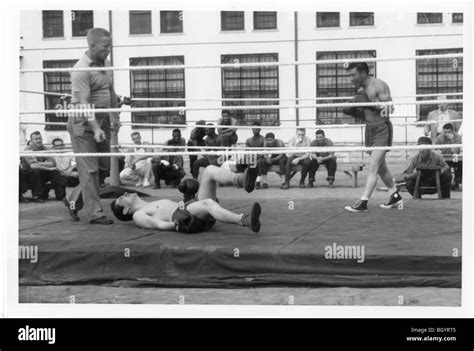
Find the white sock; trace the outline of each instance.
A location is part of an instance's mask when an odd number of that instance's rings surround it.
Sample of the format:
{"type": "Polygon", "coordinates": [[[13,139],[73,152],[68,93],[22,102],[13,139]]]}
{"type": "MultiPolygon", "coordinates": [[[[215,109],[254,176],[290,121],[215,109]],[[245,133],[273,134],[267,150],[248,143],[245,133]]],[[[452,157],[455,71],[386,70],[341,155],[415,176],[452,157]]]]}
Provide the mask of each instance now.
{"type": "Polygon", "coordinates": [[[366,201],[370,200],[369,199],[368,197],[363,196],[362,195],[361,200],[366,201]]]}
{"type": "Polygon", "coordinates": [[[396,192],[397,192],[397,188],[396,187],[393,187],[388,189],[389,190],[389,194],[391,195],[396,192]]]}

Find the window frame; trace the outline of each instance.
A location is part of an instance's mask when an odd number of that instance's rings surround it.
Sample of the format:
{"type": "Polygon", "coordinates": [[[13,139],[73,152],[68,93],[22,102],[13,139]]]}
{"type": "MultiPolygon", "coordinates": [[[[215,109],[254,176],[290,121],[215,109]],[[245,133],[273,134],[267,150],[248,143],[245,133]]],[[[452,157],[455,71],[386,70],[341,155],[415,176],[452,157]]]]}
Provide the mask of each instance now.
{"type": "Polygon", "coordinates": [[[220,12],[221,22],[221,32],[238,31],[245,31],[245,12],[243,11],[222,11],[220,12]],[[226,13],[228,16],[230,13],[239,14],[239,19],[241,16],[242,20],[242,28],[225,28],[224,23],[225,25],[225,21],[224,21],[226,13]]]}
{"type": "MultiPolygon", "coordinates": [[[[43,10],[42,13],[42,33],[43,39],[65,38],[64,37],[64,11],[60,10],[43,10]],[[61,33],[53,33],[50,35],[44,35],[46,34],[47,26],[47,22],[44,20],[46,19],[50,20],[53,19],[52,16],[48,17],[44,16],[48,13],[51,16],[54,12],[57,16],[56,20],[57,19],[59,19],[60,24],[57,25],[61,27],[60,32],[61,33]]],[[[50,29],[50,33],[54,31],[50,29]]],[[[48,24],[51,26],[51,23],[48,24]]]]}
{"type": "Polygon", "coordinates": [[[316,11],[316,28],[339,28],[341,27],[340,16],[340,12],[329,12],[321,11],[323,12],[318,11],[317,13],[316,11]],[[337,14],[337,25],[323,25],[323,19],[319,17],[323,15],[323,14],[328,15],[330,14],[333,15],[337,14]]]}
{"type": "MultiPolygon", "coordinates": [[[[350,12],[349,15],[349,27],[368,27],[375,26],[375,13],[373,12],[350,12]],[[363,14],[367,15],[367,18],[371,18],[371,23],[367,24],[357,24],[355,16],[360,15],[360,16],[365,15],[363,14]]],[[[358,19],[359,23],[362,20],[358,19]]]]}
{"type": "MultiPolygon", "coordinates": [[[[266,67],[261,66],[255,67],[221,68],[221,95],[223,99],[230,98],[264,98],[279,99],[280,78],[278,66],[266,67]],[[276,88],[266,90],[262,88],[262,80],[266,79],[276,79],[276,88]],[[226,79],[233,79],[238,80],[238,89],[231,90],[226,84],[226,79]],[[241,84],[245,80],[249,81],[254,80],[258,80],[258,93],[254,94],[257,90],[250,85],[241,84]],[[258,77],[255,77],[251,74],[258,70],[258,77]],[[250,86],[252,89],[242,89],[243,86],[250,86]],[[266,70],[271,71],[267,73],[271,76],[265,76],[266,70]]],[[[231,110],[232,116],[238,120],[239,124],[250,126],[253,122],[258,121],[264,126],[278,126],[280,123],[280,109],[262,109],[252,110],[231,110]]],[[[279,53],[255,53],[253,54],[225,54],[221,55],[221,63],[227,63],[237,59],[241,62],[247,59],[255,59],[259,62],[278,62],[279,53]],[[268,57],[272,57],[274,61],[263,61],[268,57]]],[[[269,101],[265,103],[262,101],[222,101],[222,107],[229,106],[243,105],[247,106],[260,105],[279,105],[279,101],[269,101]]]]}
{"type": "Polygon", "coordinates": [[[253,14],[253,28],[255,31],[266,30],[274,30],[278,29],[278,16],[276,11],[254,11],[253,14]],[[258,19],[257,16],[269,16],[269,14],[274,15],[274,27],[265,27],[257,28],[258,19]]]}
{"type": "Polygon", "coordinates": [[[134,11],[129,11],[129,34],[130,36],[149,35],[153,34],[152,13],[152,11],[146,11],[136,10],[134,11]],[[132,33],[132,24],[133,24],[137,23],[135,22],[132,23],[132,15],[138,15],[140,14],[149,16],[149,31],[147,32],[136,32],[132,33]]]}
{"type": "MultiPolygon", "coordinates": [[[[165,34],[182,33],[184,32],[184,28],[183,11],[181,10],[177,10],[179,11],[173,10],[175,11],[160,11],[160,34],[165,34]],[[168,30],[167,30],[165,25],[163,24],[168,24],[164,18],[167,14],[177,14],[178,16],[179,27],[177,31],[172,29],[168,30]]],[[[171,25],[176,25],[176,23],[175,23],[171,25]]],[[[172,20],[174,19],[169,19],[172,20]]]]}
{"type": "Polygon", "coordinates": [[[75,38],[80,37],[84,37],[87,35],[87,31],[92,28],[94,27],[94,11],[92,10],[72,10],[71,13],[71,19],[72,37],[75,38]],[[77,12],[90,14],[91,18],[90,16],[91,21],[90,26],[85,32],[83,35],[75,35],[75,22],[77,22],[76,14],[77,12]]]}
{"type": "Polygon", "coordinates": [[[458,13],[452,13],[452,23],[457,24],[461,24],[465,23],[463,21],[463,17],[464,13],[462,12],[458,13]],[[456,15],[457,16],[461,16],[461,20],[459,21],[460,20],[455,20],[456,15]]]}
{"type": "Polygon", "coordinates": [[[422,25],[439,24],[443,24],[443,13],[441,12],[426,12],[428,13],[422,12],[417,12],[417,25],[422,25]],[[434,22],[428,20],[434,18],[433,14],[434,15],[439,15],[440,21],[438,22],[434,22]],[[426,18],[426,22],[421,22],[420,19],[422,18],[426,18]]]}

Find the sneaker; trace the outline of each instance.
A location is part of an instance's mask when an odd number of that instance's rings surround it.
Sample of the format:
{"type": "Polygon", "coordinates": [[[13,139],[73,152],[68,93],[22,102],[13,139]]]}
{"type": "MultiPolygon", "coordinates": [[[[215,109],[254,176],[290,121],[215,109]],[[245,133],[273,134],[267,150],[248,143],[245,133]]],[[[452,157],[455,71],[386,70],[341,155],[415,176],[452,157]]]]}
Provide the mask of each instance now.
{"type": "Polygon", "coordinates": [[[255,188],[257,189],[261,189],[261,187],[260,182],[256,182],[255,188]]]}
{"type": "Polygon", "coordinates": [[[306,186],[304,182],[300,182],[299,187],[302,188],[306,188],[306,186]]]}
{"type": "Polygon", "coordinates": [[[29,203],[30,201],[22,195],[20,195],[19,198],[19,203],[29,203]]]}
{"type": "Polygon", "coordinates": [[[148,180],[144,180],[143,185],[143,187],[150,187],[151,185],[151,184],[148,180]]]}
{"type": "Polygon", "coordinates": [[[76,209],[71,209],[70,202],[66,199],[68,198],[64,198],[63,201],[63,202],[67,208],[70,216],[74,222],[76,222],[80,220],[77,213],[78,213],[78,210],[76,209]]]}
{"type": "Polygon", "coordinates": [[[313,182],[309,182],[306,187],[309,188],[313,188],[314,187],[314,183],[313,182]]]}
{"type": "Polygon", "coordinates": [[[242,220],[242,225],[250,228],[253,232],[258,233],[261,225],[259,219],[261,212],[261,206],[257,202],[252,205],[250,212],[243,215],[242,220]]]}
{"type": "Polygon", "coordinates": [[[290,185],[289,187],[289,183],[286,182],[282,184],[280,188],[281,189],[289,189],[290,185]]]}
{"type": "Polygon", "coordinates": [[[104,216],[96,219],[94,219],[89,221],[90,224],[94,224],[107,225],[113,224],[113,220],[110,219],[104,216]]]}
{"type": "Polygon", "coordinates": [[[153,189],[161,189],[161,184],[160,183],[156,184],[155,182],[155,186],[154,184],[153,189]]]}
{"type": "Polygon", "coordinates": [[[262,189],[268,189],[268,187],[269,187],[267,183],[263,183],[262,185],[262,189]]]}
{"type": "Polygon", "coordinates": [[[245,174],[244,185],[244,189],[249,193],[253,191],[255,187],[256,179],[258,175],[258,167],[254,167],[248,166],[244,173],[245,174]]]}
{"type": "Polygon", "coordinates": [[[359,213],[368,211],[367,205],[368,201],[369,200],[358,200],[354,205],[350,206],[346,206],[344,209],[347,211],[355,213],[359,213]]]}
{"type": "Polygon", "coordinates": [[[329,188],[333,188],[334,186],[334,180],[329,180],[328,186],[329,188]]]}
{"type": "Polygon", "coordinates": [[[403,201],[402,198],[398,192],[397,190],[396,192],[395,192],[391,194],[388,202],[380,205],[380,208],[385,209],[389,209],[395,207],[396,207],[403,201]]]}

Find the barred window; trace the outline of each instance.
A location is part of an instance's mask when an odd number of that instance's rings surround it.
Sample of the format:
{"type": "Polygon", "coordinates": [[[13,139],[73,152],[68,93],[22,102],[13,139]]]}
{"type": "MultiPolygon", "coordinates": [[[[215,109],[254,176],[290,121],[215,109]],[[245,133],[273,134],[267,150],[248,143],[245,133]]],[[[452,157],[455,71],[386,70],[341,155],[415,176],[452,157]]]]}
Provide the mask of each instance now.
{"type": "MultiPolygon", "coordinates": [[[[279,82],[278,67],[270,67],[261,66],[257,67],[227,68],[222,68],[222,98],[226,99],[259,98],[268,98],[277,99],[279,96],[279,82]]],[[[260,122],[263,126],[268,126],[279,125],[279,109],[260,109],[258,110],[231,110],[231,114],[243,125],[250,125],[256,121],[260,122]]],[[[278,53],[270,53],[268,54],[228,55],[221,55],[221,60],[222,64],[237,63],[278,62],[278,53]]],[[[278,101],[223,101],[223,106],[227,106],[244,105],[248,106],[257,105],[278,105],[278,101]]]]}
{"type": "Polygon", "coordinates": [[[43,38],[64,37],[63,18],[63,11],[42,11],[43,34],[43,38]]]}
{"type": "Polygon", "coordinates": [[[330,27],[339,27],[340,25],[340,13],[338,12],[316,12],[316,24],[317,28],[330,27]]]}
{"type": "Polygon", "coordinates": [[[417,24],[429,24],[442,23],[442,13],[417,13],[417,24]]]}
{"type": "Polygon", "coordinates": [[[77,11],[75,10],[71,12],[72,26],[72,36],[77,37],[86,36],[88,30],[94,27],[93,22],[93,11],[77,11]]]}
{"type": "Polygon", "coordinates": [[[130,35],[141,34],[152,34],[152,26],[151,22],[152,12],[150,11],[129,11],[129,31],[130,35]]]}
{"type": "MultiPolygon", "coordinates": [[[[317,97],[352,97],[356,94],[356,89],[350,80],[347,74],[347,70],[342,63],[318,64],[316,67],[316,91],[317,97]]],[[[354,118],[346,115],[342,113],[342,108],[316,108],[316,120],[317,124],[356,124],[362,122],[354,118]]],[[[351,59],[352,58],[376,58],[376,51],[340,51],[338,52],[318,52],[316,56],[318,60],[351,59]]],[[[376,76],[376,62],[367,62],[369,69],[370,76],[376,76]]],[[[336,100],[326,100],[320,102],[322,103],[338,103],[342,100],[334,99],[336,100]]]]}
{"type": "MultiPolygon", "coordinates": [[[[43,72],[44,87],[44,91],[49,92],[63,94],[71,94],[71,89],[70,72],[43,72]]],[[[68,68],[73,67],[77,60],[60,60],[56,61],[43,61],[43,68],[68,68]]],[[[55,110],[57,105],[63,105],[64,103],[60,96],[44,95],[45,110],[55,110]]],[[[55,114],[45,114],[45,122],[67,122],[67,117],[56,116],[55,114]]],[[[46,125],[44,130],[66,130],[66,126],[50,125],[46,125]]],[[[66,100],[66,108],[68,102],[66,100]]]]}
{"type": "MultiPolygon", "coordinates": [[[[162,98],[164,99],[185,98],[185,78],[184,69],[169,69],[161,70],[130,70],[131,98],[162,98]]],[[[139,123],[176,124],[184,124],[186,120],[186,116],[184,112],[178,111],[166,111],[162,112],[132,112],[132,123],[139,123]]],[[[164,57],[150,57],[130,58],[130,66],[136,66],[161,65],[184,65],[184,56],[168,56],[164,57]]],[[[172,107],[185,106],[185,101],[134,101],[132,108],[157,107],[172,107]]]]}
{"type": "Polygon", "coordinates": [[[453,13],[452,16],[452,23],[463,23],[463,13],[453,13]]]}
{"type": "MultiPolygon", "coordinates": [[[[455,93],[463,93],[463,57],[458,58],[420,59],[416,60],[416,94],[432,94],[455,93]]],[[[452,49],[417,50],[416,55],[431,55],[444,54],[463,53],[463,48],[455,48],[452,49]]],[[[438,108],[438,105],[419,105],[419,120],[426,120],[429,112],[438,108]]],[[[463,104],[450,104],[449,107],[457,111],[462,116],[463,104]]],[[[434,100],[437,98],[432,96],[430,97],[418,97],[417,100],[434,100]]],[[[448,99],[452,98],[456,100],[460,96],[448,96],[448,99]]]]}
{"type": "Polygon", "coordinates": [[[253,13],[254,27],[255,30],[273,29],[277,29],[277,12],[261,12],[257,11],[253,13]]]}
{"type": "Polygon", "coordinates": [[[245,27],[244,22],[244,11],[221,11],[221,30],[223,31],[244,30],[245,27]]]}
{"type": "Polygon", "coordinates": [[[183,11],[160,11],[160,21],[161,33],[183,33],[183,11]]]}
{"type": "Polygon", "coordinates": [[[350,26],[373,26],[374,24],[374,13],[372,12],[350,12],[350,26]]]}

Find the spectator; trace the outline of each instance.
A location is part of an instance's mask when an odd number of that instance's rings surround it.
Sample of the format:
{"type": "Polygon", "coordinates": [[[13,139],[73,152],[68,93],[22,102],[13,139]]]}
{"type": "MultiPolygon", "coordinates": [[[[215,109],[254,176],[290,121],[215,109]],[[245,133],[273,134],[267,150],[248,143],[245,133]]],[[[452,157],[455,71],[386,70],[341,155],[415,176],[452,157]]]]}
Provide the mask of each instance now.
{"type": "MultiPolygon", "coordinates": [[[[171,148],[165,151],[174,152],[185,151],[186,142],[185,140],[181,135],[181,131],[178,129],[174,129],[172,132],[172,138],[166,142],[166,145],[176,147],[180,146],[184,148],[171,148]]],[[[183,168],[184,162],[183,156],[179,155],[175,155],[177,156],[169,156],[165,159],[172,164],[176,164],[177,165],[181,168],[183,168]]]]}
{"type": "MultiPolygon", "coordinates": [[[[287,155],[288,157],[285,170],[285,180],[280,189],[289,189],[290,185],[290,178],[292,171],[292,167],[295,165],[302,164],[303,166],[303,171],[301,175],[300,184],[300,188],[305,188],[305,180],[306,174],[304,170],[309,168],[308,166],[310,162],[309,153],[292,153],[287,155]]],[[[311,144],[311,140],[305,134],[305,128],[298,128],[296,136],[290,139],[288,147],[290,148],[309,147],[311,144]]]]}
{"type": "MultiPolygon", "coordinates": [[[[334,152],[318,152],[314,153],[310,153],[310,164],[306,166],[309,170],[309,180],[307,187],[310,188],[314,187],[315,175],[320,165],[325,165],[327,170],[328,175],[327,180],[329,183],[329,187],[333,187],[333,185],[335,178],[335,174],[337,166],[336,159],[334,152]]],[[[333,146],[333,142],[328,138],[325,137],[325,132],[321,129],[316,131],[316,139],[311,142],[311,147],[328,147],[333,146]]],[[[308,172],[308,170],[304,171],[308,172]]]]}
{"type": "MultiPolygon", "coordinates": [[[[245,145],[246,147],[253,148],[263,148],[264,142],[265,142],[265,138],[260,134],[261,130],[261,128],[252,128],[252,130],[253,136],[247,139],[245,145]]],[[[255,161],[258,165],[258,160],[263,158],[263,154],[259,154],[257,155],[248,155],[251,157],[256,157],[255,161]]],[[[257,176],[256,188],[259,189],[260,187],[260,172],[258,178],[257,176]]],[[[256,121],[252,123],[252,126],[256,127],[260,127],[261,123],[257,121],[256,121]]],[[[243,165],[244,167],[237,167],[237,168],[240,172],[244,172],[245,170],[245,165],[243,165]]]]}
{"type": "MultiPolygon", "coordinates": [[[[280,153],[278,154],[272,154],[266,155],[259,159],[258,162],[259,173],[261,177],[261,187],[264,189],[268,188],[267,178],[267,174],[269,169],[272,165],[279,165],[280,169],[280,173],[278,173],[280,177],[283,177],[286,171],[287,158],[285,153],[280,153]]],[[[285,146],[284,142],[279,139],[275,139],[274,133],[267,133],[265,136],[264,148],[284,148],[285,146]]]]}
{"type": "MultiPolygon", "coordinates": [[[[201,167],[205,168],[210,165],[219,166],[217,162],[218,156],[216,155],[205,155],[205,156],[197,160],[193,165],[192,171],[192,175],[194,179],[198,179],[199,173],[201,167]]],[[[204,129],[206,137],[204,140],[206,148],[207,147],[220,146],[217,134],[215,132],[215,128],[214,127],[210,128],[206,128],[204,129]]],[[[208,123],[207,126],[212,126],[212,123],[208,123]]],[[[212,151],[209,147],[207,150],[212,151]]]]}
{"type": "MultiPolygon", "coordinates": [[[[42,203],[48,198],[49,192],[48,182],[51,182],[53,187],[54,187],[56,199],[62,201],[65,196],[64,186],[65,188],[65,182],[56,168],[56,164],[54,158],[48,157],[32,157],[23,157],[22,164],[23,169],[28,171],[32,187],[32,200],[35,202],[42,203]]],[[[46,149],[43,144],[41,133],[37,131],[31,134],[30,138],[30,142],[25,149],[25,151],[45,151],[46,149]]]]}
{"type": "MultiPolygon", "coordinates": [[[[237,143],[238,137],[236,132],[236,128],[218,128],[219,144],[223,146],[229,147],[237,143]]],[[[237,125],[237,119],[233,118],[228,110],[222,110],[222,117],[218,121],[218,125],[227,125],[232,126],[237,125]]]]}
{"type": "Polygon", "coordinates": [[[174,188],[178,187],[179,183],[186,173],[183,168],[176,164],[173,164],[168,161],[166,157],[161,157],[157,156],[152,159],[153,172],[155,179],[155,184],[154,189],[161,189],[161,180],[164,180],[166,185],[170,185],[174,188]]]}
{"type": "MultiPolygon", "coordinates": [[[[419,150],[419,153],[412,157],[407,168],[403,174],[403,178],[406,182],[406,188],[409,193],[413,195],[417,174],[417,168],[424,166],[425,167],[441,167],[440,174],[441,192],[442,198],[450,198],[451,175],[449,171],[449,167],[444,160],[441,154],[429,149],[419,150]]],[[[422,187],[436,187],[435,171],[424,170],[422,174],[419,186],[422,187]]],[[[420,137],[418,140],[418,145],[432,145],[432,140],[427,137],[420,137]]],[[[424,194],[433,194],[437,192],[433,189],[422,189],[419,193],[419,198],[424,194]]]]}
{"type": "MultiPolygon", "coordinates": [[[[59,171],[62,177],[64,177],[66,187],[76,187],[79,183],[78,174],[75,161],[73,156],[63,156],[59,157],[55,157],[56,167],[59,171]]],[[[61,151],[65,149],[64,141],[60,138],[56,138],[52,141],[53,149],[57,151],[61,151]]]]}
{"type": "MultiPolygon", "coordinates": [[[[190,138],[187,144],[188,147],[193,147],[188,149],[188,151],[195,151],[199,150],[195,147],[201,146],[205,146],[204,138],[205,136],[205,128],[201,128],[197,127],[192,130],[190,134],[190,138]]],[[[190,164],[190,168],[191,174],[193,171],[193,166],[196,161],[199,157],[196,155],[189,155],[190,164]]],[[[200,120],[196,122],[196,125],[205,125],[205,121],[204,120],[200,120]]]]}
{"type": "MultiPolygon", "coordinates": [[[[147,187],[151,185],[150,180],[152,176],[152,169],[151,160],[152,158],[146,155],[141,156],[126,156],[125,161],[125,165],[124,169],[120,173],[120,181],[137,181],[136,186],[142,186],[147,187]]],[[[150,144],[146,142],[142,142],[140,132],[132,132],[131,136],[133,143],[138,146],[128,149],[128,152],[145,153],[147,149],[139,146],[147,145],[150,144]]]]}
{"type": "MultiPolygon", "coordinates": [[[[432,111],[428,114],[427,121],[449,122],[450,121],[460,119],[458,112],[448,108],[448,104],[444,103],[440,103],[437,110],[432,111]]],[[[424,134],[425,136],[429,136],[433,140],[435,140],[437,136],[443,132],[442,130],[444,123],[434,123],[425,125],[424,134]]],[[[462,122],[453,122],[454,131],[458,131],[458,130],[462,122]]],[[[447,100],[447,96],[438,96],[437,100],[447,100]]]]}
{"type": "MultiPolygon", "coordinates": [[[[29,203],[30,201],[24,197],[24,193],[27,191],[28,177],[28,171],[24,170],[21,165],[21,161],[20,159],[19,168],[19,203],[29,203]]],[[[27,142],[26,137],[26,131],[27,127],[23,124],[19,124],[19,151],[24,151],[27,142]]],[[[20,122],[22,121],[20,115],[20,122]]]]}
{"type": "MultiPolygon", "coordinates": [[[[453,129],[453,125],[450,123],[448,123],[443,126],[443,133],[438,136],[435,141],[435,144],[443,145],[450,144],[462,144],[462,137],[457,133],[453,129]]],[[[450,190],[458,190],[459,186],[462,182],[462,169],[463,161],[454,159],[452,160],[447,160],[446,162],[450,167],[454,169],[455,174],[454,178],[454,182],[450,190]]],[[[441,153],[444,155],[460,154],[460,148],[453,148],[449,149],[441,149],[441,153]]]]}

